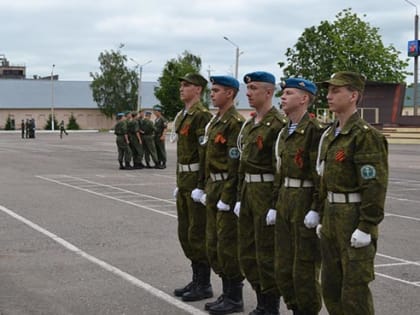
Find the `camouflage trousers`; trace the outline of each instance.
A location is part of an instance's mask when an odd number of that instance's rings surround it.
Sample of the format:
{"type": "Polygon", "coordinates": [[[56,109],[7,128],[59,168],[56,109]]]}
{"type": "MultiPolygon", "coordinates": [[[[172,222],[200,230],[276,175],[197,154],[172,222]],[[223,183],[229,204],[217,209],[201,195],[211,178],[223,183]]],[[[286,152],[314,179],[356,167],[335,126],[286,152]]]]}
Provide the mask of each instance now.
{"type": "Polygon", "coordinates": [[[215,182],[209,181],[206,187],[207,198],[206,209],[207,213],[206,236],[206,242],[207,254],[210,265],[214,272],[220,276],[228,279],[242,281],[243,277],[240,271],[237,246],[238,242],[237,226],[238,222],[236,215],[232,212],[234,205],[231,205],[231,211],[218,211],[217,207],[217,203],[220,199],[224,184],[223,180],[215,182]]]}
{"type": "Polygon", "coordinates": [[[206,228],[206,208],[200,203],[195,202],[191,197],[191,190],[179,188],[176,200],[178,223],[178,236],[185,256],[193,262],[198,263],[208,263],[206,252],[205,230],[206,228]]]}
{"type": "Polygon", "coordinates": [[[360,213],[358,204],[331,204],[326,200],[322,222],[321,239],[322,267],[322,277],[321,279],[324,301],[329,314],[336,315],[370,315],[374,314],[373,301],[371,292],[368,285],[374,278],[374,257],[376,253],[376,237],[374,232],[372,243],[366,247],[358,248],[354,248],[350,246],[351,235],[357,227],[359,220],[360,213]]]}
{"type": "Polygon", "coordinates": [[[321,290],[319,281],[321,257],[319,240],[314,229],[309,229],[304,226],[304,217],[311,207],[313,188],[290,188],[282,187],[279,193],[279,197],[277,205],[277,214],[275,228],[275,272],[277,285],[289,310],[290,309],[297,309],[303,313],[318,314],[322,306],[321,294],[321,290]]]}
{"type": "Polygon", "coordinates": [[[129,164],[131,161],[132,156],[130,147],[129,146],[125,140],[124,136],[117,136],[116,142],[118,150],[118,161],[121,162],[125,161],[126,164],[129,164]]]}
{"type": "Polygon", "coordinates": [[[142,161],[144,154],[143,146],[139,141],[136,135],[130,135],[130,146],[132,153],[133,158],[133,162],[136,164],[140,164],[142,161]]]}
{"type": "Polygon", "coordinates": [[[165,140],[161,140],[160,137],[155,136],[154,138],[156,150],[157,156],[158,161],[163,163],[166,164],[167,159],[166,155],[165,140]]]}
{"type": "Polygon", "coordinates": [[[154,135],[143,135],[142,138],[143,145],[144,151],[144,155],[146,163],[149,164],[150,162],[150,157],[154,163],[156,165],[158,164],[158,160],[156,150],[154,139],[154,135]]]}
{"type": "Polygon", "coordinates": [[[274,225],[266,226],[266,216],[269,209],[273,207],[272,200],[269,196],[273,188],[273,183],[269,182],[263,182],[261,183],[244,183],[241,194],[241,205],[238,228],[239,238],[239,258],[241,270],[247,280],[255,290],[259,287],[263,294],[268,294],[279,295],[275,281],[274,268],[274,225]]]}

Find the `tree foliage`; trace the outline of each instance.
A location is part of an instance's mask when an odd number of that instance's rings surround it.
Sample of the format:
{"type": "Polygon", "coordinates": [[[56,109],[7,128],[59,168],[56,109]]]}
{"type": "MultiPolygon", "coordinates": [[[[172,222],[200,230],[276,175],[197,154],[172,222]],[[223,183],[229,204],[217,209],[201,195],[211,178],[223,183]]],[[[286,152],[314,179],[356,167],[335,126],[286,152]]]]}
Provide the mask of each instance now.
{"type": "Polygon", "coordinates": [[[67,125],[67,129],[70,130],[79,130],[80,128],[79,124],[77,123],[76,119],[73,114],[72,112],[71,115],[69,118],[68,124],[67,125]]]}
{"type": "MultiPolygon", "coordinates": [[[[136,109],[138,86],[138,78],[135,70],[131,70],[126,66],[127,56],[123,55],[119,48],[117,51],[112,50],[110,51],[101,52],[98,58],[100,65],[100,72],[90,73],[90,76],[94,79],[90,85],[92,92],[94,101],[97,103],[100,110],[105,116],[111,118],[118,112],[136,109]]],[[[121,49],[124,45],[122,43],[120,47],[121,49]]]]}
{"type": "MultiPolygon", "coordinates": [[[[369,81],[392,82],[403,82],[406,76],[410,73],[405,70],[408,65],[408,60],[399,60],[399,53],[393,45],[385,47],[383,43],[377,27],[373,27],[358,16],[350,8],[339,12],[333,22],[323,21],[319,25],[306,28],[293,48],[288,48],[286,53],[287,61],[278,63],[280,67],[286,65],[283,71],[285,78],[293,76],[301,76],[319,83],[329,78],[332,73],[339,71],[353,71],[363,73],[369,81]]],[[[323,90],[321,96],[326,94],[323,90]]]]}
{"type": "MultiPolygon", "coordinates": [[[[44,130],[52,130],[52,116],[53,115],[49,114],[47,121],[44,127],[44,130]]],[[[55,115],[54,116],[54,127],[56,131],[58,128],[59,123],[58,122],[55,115]]]]}
{"type": "MultiPolygon", "coordinates": [[[[155,88],[155,96],[160,101],[162,108],[162,112],[164,116],[171,120],[175,117],[176,113],[183,108],[183,104],[180,99],[179,94],[179,82],[178,78],[183,76],[188,73],[193,72],[200,72],[202,63],[200,57],[194,55],[187,51],[184,51],[181,55],[168,61],[165,66],[158,80],[159,86],[155,88]]],[[[207,104],[207,98],[204,96],[204,103],[207,104]]]]}

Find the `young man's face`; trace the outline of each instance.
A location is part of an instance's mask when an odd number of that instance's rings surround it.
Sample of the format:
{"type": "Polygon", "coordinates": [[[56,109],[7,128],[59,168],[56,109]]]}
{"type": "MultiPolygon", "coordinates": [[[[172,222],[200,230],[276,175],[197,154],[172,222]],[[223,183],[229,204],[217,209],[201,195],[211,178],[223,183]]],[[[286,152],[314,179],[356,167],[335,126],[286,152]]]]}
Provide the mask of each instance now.
{"type": "Polygon", "coordinates": [[[332,112],[339,113],[344,112],[350,108],[355,106],[360,92],[350,90],[345,86],[339,86],[329,85],[328,90],[327,99],[329,108],[332,112]]]}
{"type": "Polygon", "coordinates": [[[200,95],[201,91],[202,88],[198,86],[192,84],[186,81],[181,81],[180,86],[180,90],[179,88],[180,93],[180,97],[181,101],[186,102],[193,100],[197,95],[200,95]]]}
{"type": "Polygon", "coordinates": [[[272,98],[272,92],[266,83],[260,82],[251,82],[247,84],[247,91],[246,95],[250,106],[257,109],[261,108],[267,101],[267,100],[272,98]]]}
{"type": "Polygon", "coordinates": [[[230,103],[232,102],[233,96],[233,90],[224,86],[218,84],[214,84],[211,89],[211,93],[210,95],[212,102],[215,107],[220,108],[224,107],[230,103]]]}
{"type": "Polygon", "coordinates": [[[288,115],[300,109],[301,109],[301,107],[305,105],[309,96],[304,91],[294,88],[285,88],[281,96],[281,107],[284,112],[288,115]]]}

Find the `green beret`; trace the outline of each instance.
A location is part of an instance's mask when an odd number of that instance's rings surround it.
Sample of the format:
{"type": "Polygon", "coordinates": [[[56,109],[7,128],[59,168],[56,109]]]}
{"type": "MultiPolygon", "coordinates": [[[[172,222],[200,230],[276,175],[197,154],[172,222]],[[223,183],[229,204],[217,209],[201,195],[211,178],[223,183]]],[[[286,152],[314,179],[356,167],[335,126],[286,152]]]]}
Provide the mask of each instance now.
{"type": "Polygon", "coordinates": [[[153,110],[156,111],[162,112],[162,107],[159,105],[155,105],[154,107],[153,105],[153,110]]]}
{"type": "Polygon", "coordinates": [[[364,90],[366,78],[362,75],[358,73],[354,72],[346,71],[340,71],[342,72],[337,72],[332,75],[330,79],[323,82],[322,83],[323,87],[328,87],[329,85],[340,86],[338,87],[344,86],[348,86],[353,88],[361,92],[365,91],[364,90]]]}
{"type": "Polygon", "coordinates": [[[257,71],[255,72],[249,73],[244,76],[244,82],[248,84],[248,83],[253,82],[263,82],[270,83],[275,85],[275,76],[272,74],[267,72],[261,71],[257,71]]]}
{"type": "Polygon", "coordinates": [[[197,86],[206,87],[206,86],[208,82],[204,77],[197,73],[189,73],[182,77],[179,77],[178,80],[181,81],[185,81],[189,83],[197,86]]]}

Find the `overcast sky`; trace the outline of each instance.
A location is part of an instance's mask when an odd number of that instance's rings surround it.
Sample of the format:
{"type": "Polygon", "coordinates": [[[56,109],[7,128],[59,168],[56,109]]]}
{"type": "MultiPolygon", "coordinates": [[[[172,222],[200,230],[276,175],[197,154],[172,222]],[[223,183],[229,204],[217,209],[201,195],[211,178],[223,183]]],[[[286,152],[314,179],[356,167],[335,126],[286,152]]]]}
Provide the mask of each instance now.
{"type": "MultiPolygon", "coordinates": [[[[28,79],[35,75],[45,76],[50,75],[53,63],[61,80],[91,80],[89,73],[98,71],[98,57],[101,51],[118,49],[119,43],[124,43],[123,53],[142,64],[153,60],[143,67],[143,81],[155,81],[159,77],[166,62],[186,50],[202,58],[202,74],[233,74],[235,67],[235,47],[223,38],[225,36],[239,46],[242,53],[239,59],[239,78],[250,71],[261,70],[272,72],[278,79],[282,74],[276,62],[285,59],[286,49],[294,45],[306,27],[317,26],[324,20],[333,21],[336,14],[346,8],[350,8],[372,26],[377,27],[385,45],[394,45],[401,53],[401,58],[407,58],[407,41],[414,39],[414,22],[415,8],[403,0],[215,0],[193,0],[187,1],[169,0],[0,0],[0,54],[4,54],[12,64],[26,64],[28,79]]],[[[409,70],[413,70],[413,62],[411,58],[409,70]]],[[[136,65],[130,61],[129,66],[136,65]]]]}

